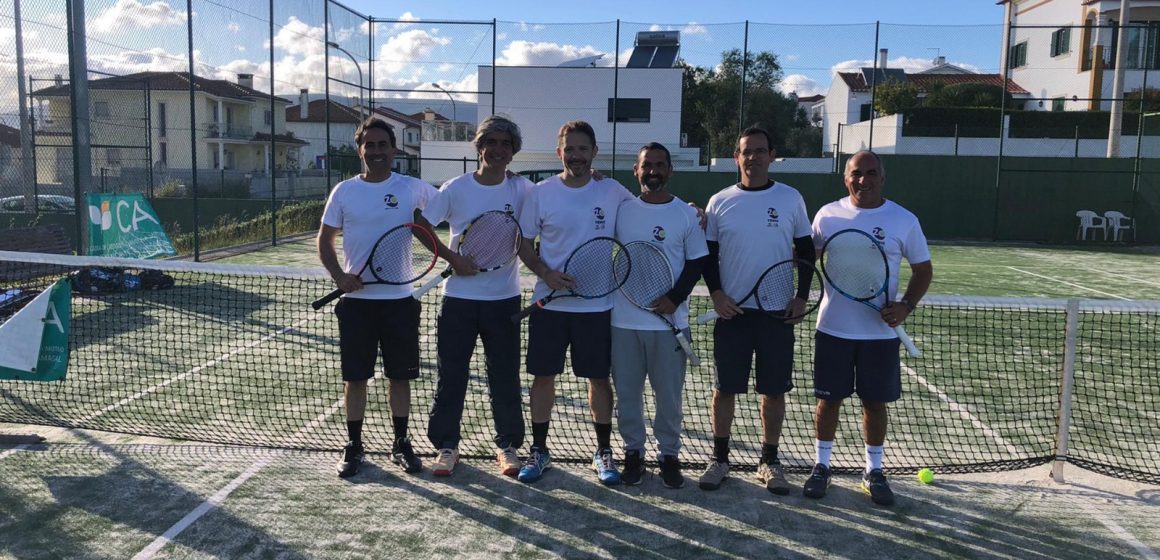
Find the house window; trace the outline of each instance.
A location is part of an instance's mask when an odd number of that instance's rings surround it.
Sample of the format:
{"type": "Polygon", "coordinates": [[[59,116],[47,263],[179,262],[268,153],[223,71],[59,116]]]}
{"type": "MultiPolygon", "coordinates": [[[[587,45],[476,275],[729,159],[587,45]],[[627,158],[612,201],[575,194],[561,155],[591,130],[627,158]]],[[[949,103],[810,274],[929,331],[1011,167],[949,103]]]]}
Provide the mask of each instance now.
{"type": "Polygon", "coordinates": [[[159,145],[159,162],[165,165],[169,164],[168,163],[167,150],[167,143],[161,142],[159,145]]]}
{"type": "Polygon", "coordinates": [[[1014,69],[1027,65],[1027,49],[1028,45],[1027,41],[1025,41],[1012,46],[1010,49],[1008,67],[1014,69]]]}
{"type": "Polygon", "coordinates": [[[212,150],[212,158],[213,162],[212,169],[220,169],[220,159],[219,154],[217,150],[212,150]]]}
{"type": "Polygon", "coordinates": [[[1051,110],[1054,112],[1065,111],[1065,99],[1062,97],[1052,98],[1051,110]]]}
{"type": "Polygon", "coordinates": [[[108,118],[110,115],[110,109],[108,101],[93,101],[93,117],[98,118],[108,118]]]}
{"type": "Polygon", "coordinates": [[[122,161],[122,156],[120,148],[106,148],[106,160],[109,165],[113,166],[117,166],[121,165],[122,161]]]}
{"type": "Polygon", "coordinates": [[[159,101],[157,110],[158,126],[158,134],[161,138],[167,136],[167,104],[159,101]]]}
{"type": "Polygon", "coordinates": [[[1054,57],[1071,52],[1070,51],[1070,28],[1061,28],[1052,33],[1051,40],[1051,56],[1054,57]]]}
{"type": "Polygon", "coordinates": [[[871,105],[869,104],[862,104],[860,107],[859,118],[859,122],[869,121],[872,118],[871,105]]]}
{"type": "Polygon", "coordinates": [[[273,113],[269,110],[265,110],[264,113],[264,124],[267,125],[271,125],[272,123],[273,113]]]}
{"type": "Polygon", "coordinates": [[[651,104],[651,99],[647,98],[608,98],[608,122],[624,122],[645,123],[650,122],[651,104]]]}
{"type": "Polygon", "coordinates": [[[1125,27],[1127,47],[1125,69],[1156,69],[1158,56],[1157,31],[1157,26],[1160,22],[1133,22],[1131,27],[1125,27]]]}

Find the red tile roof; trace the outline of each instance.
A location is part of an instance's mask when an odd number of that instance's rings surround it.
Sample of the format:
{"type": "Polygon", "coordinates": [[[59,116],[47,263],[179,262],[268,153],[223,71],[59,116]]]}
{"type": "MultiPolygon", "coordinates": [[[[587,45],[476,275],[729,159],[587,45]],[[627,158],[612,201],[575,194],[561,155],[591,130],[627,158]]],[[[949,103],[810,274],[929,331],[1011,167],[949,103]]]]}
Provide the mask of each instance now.
{"type": "MultiPolygon", "coordinates": [[[[155,91],[188,91],[190,87],[189,73],[185,72],[141,72],[127,75],[101,78],[89,81],[89,89],[94,90],[134,90],[143,91],[146,87],[155,91]]],[[[270,99],[269,94],[230,81],[213,79],[194,75],[195,90],[220,97],[239,99],[270,99]]],[[[70,95],[69,85],[61,85],[41,89],[32,93],[33,96],[44,97],[62,97],[70,95]]],[[[275,96],[275,100],[290,103],[288,99],[275,96]]]]}
{"type": "Polygon", "coordinates": [[[403,123],[408,126],[420,127],[423,119],[423,113],[418,113],[418,118],[403,113],[385,106],[376,106],[374,109],[375,113],[379,114],[386,117],[403,123]]]}
{"type": "MultiPolygon", "coordinates": [[[[963,83],[978,83],[1002,87],[1004,81],[1002,75],[996,74],[906,74],[907,80],[918,86],[921,92],[925,92],[929,85],[938,82],[948,85],[963,83]]],[[[839,76],[847,85],[851,91],[866,92],[871,91],[862,73],[852,73],[840,72],[839,76]]],[[[1029,94],[1029,92],[1012,80],[1007,80],[1007,92],[1013,94],[1029,94]]]]}
{"type": "Polygon", "coordinates": [[[300,118],[301,105],[295,105],[286,108],[286,122],[299,122],[322,123],[326,122],[326,109],[329,104],[330,113],[329,118],[331,123],[359,124],[361,120],[360,114],[356,109],[331,100],[320,99],[308,102],[308,115],[306,119],[300,118]]]}
{"type": "Polygon", "coordinates": [[[823,100],[825,96],[821,94],[818,94],[810,96],[800,97],[797,98],[798,102],[815,102],[823,100]]]}

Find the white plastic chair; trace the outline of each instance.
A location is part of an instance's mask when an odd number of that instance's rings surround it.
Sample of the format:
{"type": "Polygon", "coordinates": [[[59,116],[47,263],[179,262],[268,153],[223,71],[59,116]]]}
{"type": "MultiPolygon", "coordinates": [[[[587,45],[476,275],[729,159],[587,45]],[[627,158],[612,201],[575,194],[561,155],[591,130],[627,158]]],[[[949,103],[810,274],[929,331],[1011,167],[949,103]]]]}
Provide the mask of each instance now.
{"type": "MultiPolygon", "coordinates": [[[[1106,241],[1107,238],[1107,220],[1095,212],[1088,210],[1081,210],[1076,212],[1076,215],[1079,220],[1079,225],[1077,229],[1077,240],[1087,240],[1089,230],[1093,230],[1102,233],[1106,241]]],[[[1094,232],[1092,236],[1094,238],[1094,232]]]]}
{"type": "Polygon", "coordinates": [[[1105,239],[1109,238],[1115,241],[1121,241],[1125,230],[1131,231],[1133,236],[1133,240],[1135,240],[1135,220],[1117,211],[1108,211],[1104,213],[1104,218],[1106,222],[1105,233],[1105,239]]]}

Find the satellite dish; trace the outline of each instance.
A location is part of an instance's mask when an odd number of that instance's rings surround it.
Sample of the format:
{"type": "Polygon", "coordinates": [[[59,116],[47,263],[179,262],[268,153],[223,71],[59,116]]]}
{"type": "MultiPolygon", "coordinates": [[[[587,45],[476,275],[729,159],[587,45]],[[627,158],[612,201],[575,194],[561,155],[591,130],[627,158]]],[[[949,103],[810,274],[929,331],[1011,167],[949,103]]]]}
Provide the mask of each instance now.
{"type": "Polygon", "coordinates": [[[596,67],[596,62],[604,57],[604,53],[599,55],[591,56],[563,62],[557,65],[557,67],[569,67],[573,68],[592,67],[596,67]]]}

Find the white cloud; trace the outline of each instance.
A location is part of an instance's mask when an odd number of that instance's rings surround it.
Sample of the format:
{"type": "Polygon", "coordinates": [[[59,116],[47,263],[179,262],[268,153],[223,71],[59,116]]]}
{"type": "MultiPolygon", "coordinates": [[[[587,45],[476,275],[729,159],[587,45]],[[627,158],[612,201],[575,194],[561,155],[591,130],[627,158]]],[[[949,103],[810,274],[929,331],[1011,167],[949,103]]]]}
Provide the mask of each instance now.
{"type": "Polygon", "coordinates": [[[288,53],[298,55],[322,54],[325,43],[323,28],[309,25],[294,16],[290,16],[286,24],[280,27],[274,37],[274,45],[288,53]]]}
{"type": "Polygon", "coordinates": [[[186,21],[186,14],[182,11],[174,10],[168,3],[161,1],[156,1],[146,5],[136,0],[118,0],[115,4],[89,21],[88,29],[102,33],[123,32],[135,29],[144,29],[154,27],[184,25],[186,21]]]}
{"type": "MultiPolygon", "coordinates": [[[[902,56],[887,60],[887,68],[900,68],[904,70],[908,73],[914,73],[931,68],[933,64],[931,60],[927,58],[918,58],[902,56]]],[[[854,59],[840,62],[831,67],[831,73],[844,72],[853,72],[857,71],[861,68],[870,68],[874,66],[875,61],[871,59],[866,59],[860,60],[854,59]]],[[[976,68],[971,65],[971,69],[976,68]]]]}
{"type": "Polygon", "coordinates": [[[400,33],[389,38],[380,48],[379,59],[378,63],[384,66],[388,72],[399,72],[409,63],[420,60],[430,54],[435,48],[452,43],[450,39],[439,37],[424,30],[414,29],[400,33]]]}
{"type": "Polygon", "coordinates": [[[226,29],[232,33],[237,34],[240,29],[240,25],[236,22],[231,22],[227,23],[226,29]]]}
{"type": "Polygon", "coordinates": [[[400,21],[392,26],[392,31],[396,31],[413,28],[413,25],[406,22],[418,22],[421,20],[411,12],[405,12],[397,19],[400,21]]]}
{"type": "Polygon", "coordinates": [[[236,50],[238,50],[240,52],[246,52],[246,47],[243,45],[236,45],[236,50]]]}
{"type": "Polygon", "coordinates": [[[523,32],[537,32],[545,29],[546,27],[544,25],[538,24],[529,25],[528,23],[522,21],[515,23],[518,29],[523,32]]]}
{"type": "MultiPolygon", "coordinates": [[[[188,59],[185,53],[171,53],[161,48],[152,48],[147,50],[137,51],[122,51],[117,53],[89,55],[89,68],[107,73],[121,75],[149,71],[188,71],[188,59]]],[[[196,64],[200,53],[195,50],[194,57],[196,64]]]]}
{"type": "MultiPolygon", "coordinates": [[[[563,45],[551,42],[533,42],[518,40],[508,44],[497,58],[496,65],[501,66],[555,66],[563,62],[591,56],[608,54],[590,46],[563,45]]],[[[613,62],[606,57],[596,62],[597,66],[609,66],[613,62]]]]}
{"type": "Polygon", "coordinates": [[[659,24],[651,24],[648,30],[652,32],[670,30],[679,30],[682,35],[708,35],[708,30],[706,27],[695,22],[690,22],[686,25],[679,28],[680,29],[670,26],[662,26],[659,24]]]}
{"type": "Polygon", "coordinates": [[[823,86],[813,79],[801,74],[793,74],[785,77],[776,87],[784,94],[795,93],[799,97],[805,97],[825,93],[823,86]]]}
{"type": "Polygon", "coordinates": [[[801,56],[797,54],[788,54],[781,57],[783,61],[788,62],[795,62],[800,60],[801,56]]]}

